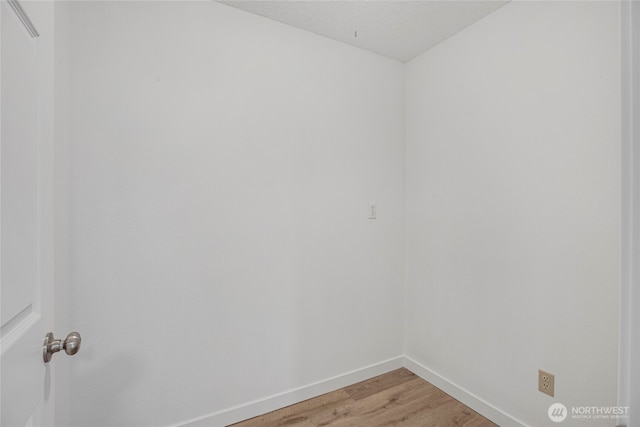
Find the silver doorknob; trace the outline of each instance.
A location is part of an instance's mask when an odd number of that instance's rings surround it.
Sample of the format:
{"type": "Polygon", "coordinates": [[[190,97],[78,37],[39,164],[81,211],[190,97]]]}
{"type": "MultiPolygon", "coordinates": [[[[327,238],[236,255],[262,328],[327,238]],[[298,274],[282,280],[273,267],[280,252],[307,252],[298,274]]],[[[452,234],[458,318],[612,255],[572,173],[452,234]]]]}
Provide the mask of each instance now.
{"type": "Polygon", "coordinates": [[[77,332],[72,332],[68,334],[65,340],[55,339],[53,333],[49,332],[45,337],[43,347],[43,358],[45,363],[48,363],[52,358],[54,353],[58,352],[63,349],[64,349],[67,355],[74,355],[79,351],[81,342],[81,335],[77,332]]]}

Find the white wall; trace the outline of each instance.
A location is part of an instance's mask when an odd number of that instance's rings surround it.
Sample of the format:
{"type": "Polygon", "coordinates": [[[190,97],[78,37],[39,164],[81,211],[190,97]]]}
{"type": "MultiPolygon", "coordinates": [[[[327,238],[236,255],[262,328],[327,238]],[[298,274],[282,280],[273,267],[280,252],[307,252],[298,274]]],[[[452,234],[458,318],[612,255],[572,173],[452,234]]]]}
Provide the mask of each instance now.
{"type": "MultiPolygon", "coordinates": [[[[513,2],[407,64],[406,76],[407,152],[405,354],[423,367],[523,423],[538,426],[553,424],[546,415],[550,403],[560,402],[568,406],[616,406],[616,392],[620,225],[620,78],[618,6],[615,2],[513,2]],[[556,394],[554,399],[537,391],[538,367],[556,374],[556,394]]],[[[589,425],[615,425],[615,421],[598,420],[589,425]]],[[[561,425],[578,424],[570,419],[561,425]]]]}
{"type": "Polygon", "coordinates": [[[402,355],[404,310],[404,352],[412,365],[441,378],[463,397],[476,396],[510,420],[538,426],[550,425],[546,410],[553,401],[575,406],[616,405],[620,200],[620,120],[618,12],[615,2],[513,2],[405,65],[212,2],[72,2],[71,9],[70,277],[71,327],[83,333],[83,348],[70,365],[71,425],[171,425],[284,393],[402,355]],[[556,373],[556,398],[543,395],[536,388],[538,367],[556,373]],[[379,219],[367,220],[368,202],[378,203],[379,219]]]}
{"type": "Polygon", "coordinates": [[[74,2],[71,6],[71,180],[70,199],[71,325],[83,334],[83,347],[71,366],[71,424],[76,426],[125,425],[170,425],[297,388],[401,355],[404,193],[404,124],[403,71],[402,64],[212,2],[74,2]],[[378,203],[378,220],[367,220],[367,203],[378,203]]]}

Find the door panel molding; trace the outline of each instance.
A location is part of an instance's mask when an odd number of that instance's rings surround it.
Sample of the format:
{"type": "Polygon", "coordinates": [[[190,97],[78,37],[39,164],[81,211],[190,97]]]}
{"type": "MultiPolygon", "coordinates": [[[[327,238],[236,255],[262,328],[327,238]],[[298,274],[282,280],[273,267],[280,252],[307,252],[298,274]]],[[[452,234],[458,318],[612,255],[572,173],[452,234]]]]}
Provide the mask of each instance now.
{"type": "Polygon", "coordinates": [[[39,171],[41,154],[39,90],[39,49],[37,39],[30,33],[36,29],[16,0],[6,1],[11,9],[5,8],[1,17],[3,26],[1,87],[3,92],[1,109],[2,113],[2,127],[0,157],[0,176],[2,213],[0,217],[1,260],[2,302],[0,320],[0,342],[3,353],[9,349],[18,335],[40,318],[42,275],[41,267],[42,235],[42,194],[41,175],[39,171]]]}
{"type": "Polygon", "coordinates": [[[39,37],[39,33],[28,16],[24,11],[18,0],[7,0],[7,2],[11,7],[14,12],[22,23],[25,28],[30,35],[30,36],[34,38],[39,37]]]}

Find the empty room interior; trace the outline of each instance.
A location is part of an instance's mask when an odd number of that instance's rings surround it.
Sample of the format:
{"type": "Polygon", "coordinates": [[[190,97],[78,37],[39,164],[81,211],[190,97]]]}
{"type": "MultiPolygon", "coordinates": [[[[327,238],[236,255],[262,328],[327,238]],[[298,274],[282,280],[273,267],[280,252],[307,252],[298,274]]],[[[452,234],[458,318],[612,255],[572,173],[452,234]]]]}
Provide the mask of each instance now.
{"type": "MultiPolygon", "coordinates": [[[[49,68],[39,63],[39,90],[49,90],[48,103],[37,117],[47,121],[51,143],[36,158],[51,159],[51,195],[42,206],[50,206],[52,293],[37,293],[53,300],[52,331],[61,338],[71,330],[82,334],[82,346],[75,356],[59,354],[41,368],[46,390],[25,410],[11,402],[11,352],[3,353],[2,415],[23,425],[95,427],[226,426],[404,367],[500,426],[638,426],[637,404],[637,330],[630,326],[639,306],[630,297],[634,252],[626,234],[634,223],[630,191],[638,191],[625,164],[628,112],[625,77],[639,56],[625,51],[631,29],[629,3],[614,1],[22,1],[2,8],[3,29],[21,25],[14,15],[19,7],[38,31],[38,53],[48,52],[49,68]],[[563,404],[565,420],[558,420],[554,404],[563,404]]],[[[3,93],[11,74],[9,39],[3,31],[2,58],[3,93]]],[[[6,321],[7,332],[19,321],[6,321]]]]}

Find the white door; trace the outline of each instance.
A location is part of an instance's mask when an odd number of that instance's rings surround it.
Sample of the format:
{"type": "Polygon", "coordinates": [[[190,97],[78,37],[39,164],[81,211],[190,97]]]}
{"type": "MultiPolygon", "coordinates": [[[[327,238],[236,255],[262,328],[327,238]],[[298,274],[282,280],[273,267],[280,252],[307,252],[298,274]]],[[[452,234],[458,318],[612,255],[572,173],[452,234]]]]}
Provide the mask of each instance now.
{"type": "Polygon", "coordinates": [[[53,329],[53,288],[54,284],[53,227],[53,2],[24,2],[20,4],[13,0],[2,0],[0,4],[1,32],[1,75],[0,204],[0,273],[1,323],[0,340],[1,388],[0,425],[4,427],[22,427],[26,425],[47,425],[42,413],[53,405],[52,366],[43,362],[42,345],[45,334],[53,329]]]}

